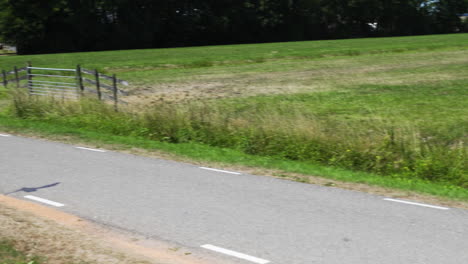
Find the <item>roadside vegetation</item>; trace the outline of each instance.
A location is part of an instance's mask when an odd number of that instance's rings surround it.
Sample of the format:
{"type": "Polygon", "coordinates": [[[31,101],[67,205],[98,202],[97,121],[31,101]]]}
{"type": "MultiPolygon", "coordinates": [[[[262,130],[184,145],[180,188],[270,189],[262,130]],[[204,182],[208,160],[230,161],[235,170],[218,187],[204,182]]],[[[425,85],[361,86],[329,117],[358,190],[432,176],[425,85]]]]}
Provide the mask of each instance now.
{"type": "MultiPolygon", "coordinates": [[[[199,144],[236,151],[243,154],[270,158],[279,161],[296,162],[366,173],[359,181],[388,186],[387,181],[401,182],[400,188],[409,188],[404,182],[437,184],[447,190],[457,190],[459,199],[468,188],[467,135],[468,117],[468,75],[468,34],[451,35],[265,44],[174,49],[7,57],[0,62],[0,68],[8,68],[28,60],[39,66],[54,66],[69,67],[76,63],[119,74],[119,78],[128,80],[133,83],[128,105],[115,112],[111,106],[88,99],[77,102],[66,102],[59,99],[30,97],[21,92],[12,93],[13,101],[4,111],[4,116],[92,131],[106,135],[129,137],[172,144],[199,144]]],[[[413,187],[423,192],[425,188],[413,187]]]]}
{"type": "Polygon", "coordinates": [[[39,264],[43,262],[40,262],[38,257],[29,257],[25,254],[19,251],[14,248],[13,242],[4,240],[0,240],[0,263],[3,264],[39,264]]]}

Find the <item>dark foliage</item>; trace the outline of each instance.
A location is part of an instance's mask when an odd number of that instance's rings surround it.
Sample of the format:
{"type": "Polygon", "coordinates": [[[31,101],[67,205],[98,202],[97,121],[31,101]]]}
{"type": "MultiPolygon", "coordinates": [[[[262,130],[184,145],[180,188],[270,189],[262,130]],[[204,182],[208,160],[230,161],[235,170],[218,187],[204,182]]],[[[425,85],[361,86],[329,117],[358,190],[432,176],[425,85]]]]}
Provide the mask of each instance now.
{"type": "Polygon", "coordinates": [[[344,38],[359,37],[386,36],[460,32],[467,30],[457,14],[467,12],[468,0],[160,0],[156,1],[144,0],[57,0],[45,1],[23,0],[0,0],[0,39],[16,45],[20,54],[119,49],[170,47],[222,44],[344,38]]]}

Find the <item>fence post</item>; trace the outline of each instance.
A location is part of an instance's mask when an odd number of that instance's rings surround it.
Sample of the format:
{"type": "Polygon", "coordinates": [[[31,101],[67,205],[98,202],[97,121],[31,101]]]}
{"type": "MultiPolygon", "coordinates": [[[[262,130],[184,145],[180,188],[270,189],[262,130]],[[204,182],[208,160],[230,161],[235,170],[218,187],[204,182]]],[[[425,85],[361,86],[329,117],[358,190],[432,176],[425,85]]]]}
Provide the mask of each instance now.
{"type": "Polygon", "coordinates": [[[95,78],[97,93],[99,101],[100,100],[102,100],[102,96],[100,88],[100,83],[99,74],[97,69],[95,69],[95,78]]]}
{"type": "Polygon", "coordinates": [[[6,71],[4,70],[2,70],[3,82],[4,87],[6,88],[8,83],[7,80],[6,71]]]}
{"type": "Polygon", "coordinates": [[[114,108],[117,113],[118,110],[118,106],[117,89],[117,79],[115,74],[114,73],[112,77],[113,83],[113,90],[114,104],[114,108]]]}
{"type": "Polygon", "coordinates": [[[76,68],[76,76],[78,83],[80,94],[78,95],[83,96],[84,90],[82,75],[81,70],[81,66],[78,64],[76,68]]]}
{"type": "Polygon", "coordinates": [[[33,91],[32,84],[32,78],[33,78],[31,69],[32,65],[31,62],[28,62],[27,65],[27,72],[28,88],[29,94],[31,95],[33,91]]]}
{"type": "Polygon", "coordinates": [[[16,83],[16,88],[19,88],[19,76],[17,66],[14,66],[14,71],[16,83]]]}

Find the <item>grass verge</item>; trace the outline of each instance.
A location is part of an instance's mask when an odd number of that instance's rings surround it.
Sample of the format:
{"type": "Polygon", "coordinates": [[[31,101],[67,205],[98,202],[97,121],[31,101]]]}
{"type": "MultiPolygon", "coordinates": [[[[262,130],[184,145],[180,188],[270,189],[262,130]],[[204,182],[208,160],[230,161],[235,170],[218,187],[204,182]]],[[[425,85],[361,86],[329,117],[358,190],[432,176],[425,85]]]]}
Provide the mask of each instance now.
{"type": "MultiPolygon", "coordinates": [[[[13,104],[9,109],[10,116],[31,120],[40,120],[71,127],[87,129],[105,134],[136,137],[168,143],[197,143],[240,151],[246,154],[269,157],[279,160],[297,161],[377,174],[382,178],[395,177],[403,177],[411,180],[417,178],[444,185],[450,184],[464,188],[468,188],[468,181],[466,157],[468,153],[464,141],[464,121],[457,122],[459,129],[451,129],[450,133],[446,132],[436,133],[417,125],[416,122],[393,121],[392,117],[372,114],[367,116],[367,111],[354,117],[354,112],[359,111],[360,102],[354,103],[346,96],[342,99],[343,103],[323,105],[320,101],[329,102],[337,95],[322,101],[323,94],[316,100],[309,96],[270,98],[264,97],[231,101],[222,100],[184,103],[162,103],[156,106],[139,109],[132,106],[123,108],[117,113],[111,106],[92,99],[85,99],[75,102],[62,100],[58,98],[32,97],[18,92],[13,94],[13,104]],[[321,104],[326,108],[337,105],[356,105],[357,109],[344,112],[346,118],[342,120],[336,112],[323,118],[315,113],[321,104]],[[308,114],[308,102],[312,102],[313,112],[308,114]]],[[[443,121],[448,125],[449,119],[445,116],[443,121]]],[[[372,100],[376,100],[371,96],[364,96],[372,100]]],[[[402,101],[402,96],[398,96],[398,100],[402,101]]]]}
{"type": "Polygon", "coordinates": [[[38,257],[28,257],[26,254],[15,249],[14,244],[12,241],[4,240],[0,240],[0,263],[3,264],[38,264],[42,263],[38,257]]]}
{"type": "MultiPolygon", "coordinates": [[[[338,168],[323,166],[297,161],[291,161],[269,157],[250,155],[231,149],[216,147],[195,143],[182,143],[176,144],[156,141],[134,136],[120,136],[98,132],[87,129],[35,120],[25,120],[1,115],[0,120],[0,130],[11,133],[25,133],[53,139],[64,139],[68,141],[86,143],[98,147],[104,146],[114,150],[129,150],[137,148],[149,151],[158,151],[183,158],[182,160],[197,163],[203,162],[212,165],[231,167],[242,167],[247,169],[258,168],[272,171],[273,176],[281,177],[302,182],[310,182],[314,184],[314,180],[306,176],[317,176],[332,180],[355,183],[362,183],[375,186],[431,195],[462,201],[468,201],[468,190],[454,185],[435,183],[419,179],[392,177],[384,177],[369,173],[357,172],[338,168]]],[[[334,183],[324,185],[334,186],[334,183]]]]}

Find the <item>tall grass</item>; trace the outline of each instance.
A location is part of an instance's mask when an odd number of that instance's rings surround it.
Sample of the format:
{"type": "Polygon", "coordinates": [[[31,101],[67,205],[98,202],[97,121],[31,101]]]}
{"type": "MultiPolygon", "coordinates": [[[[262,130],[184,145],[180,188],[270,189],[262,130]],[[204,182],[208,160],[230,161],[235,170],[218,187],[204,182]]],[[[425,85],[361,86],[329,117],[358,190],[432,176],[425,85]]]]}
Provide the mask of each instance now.
{"type": "Polygon", "coordinates": [[[134,136],[175,143],[190,142],[197,142],[215,146],[237,149],[249,154],[269,156],[286,159],[304,161],[362,171],[374,172],[383,176],[418,178],[438,182],[448,183],[468,188],[467,148],[462,137],[432,137],[418,127],[408,122],[393,122],[381,118],[371,117],[354,122],[339,122],[302,111],[300,107],[295,107],[290,104],[283,105],[265,104],[241,104],[235,101],[202,101],[186,103],[161,103],[148,108],[128,108],[116,113],[111,106],[92,100],[84,99],[78,102],[67,102],[52,98],[38,98],[16,93],[10,113],[19,118],[37,119],[79,127],[84,127],[97,131],[119,135],[134,136]]]}

